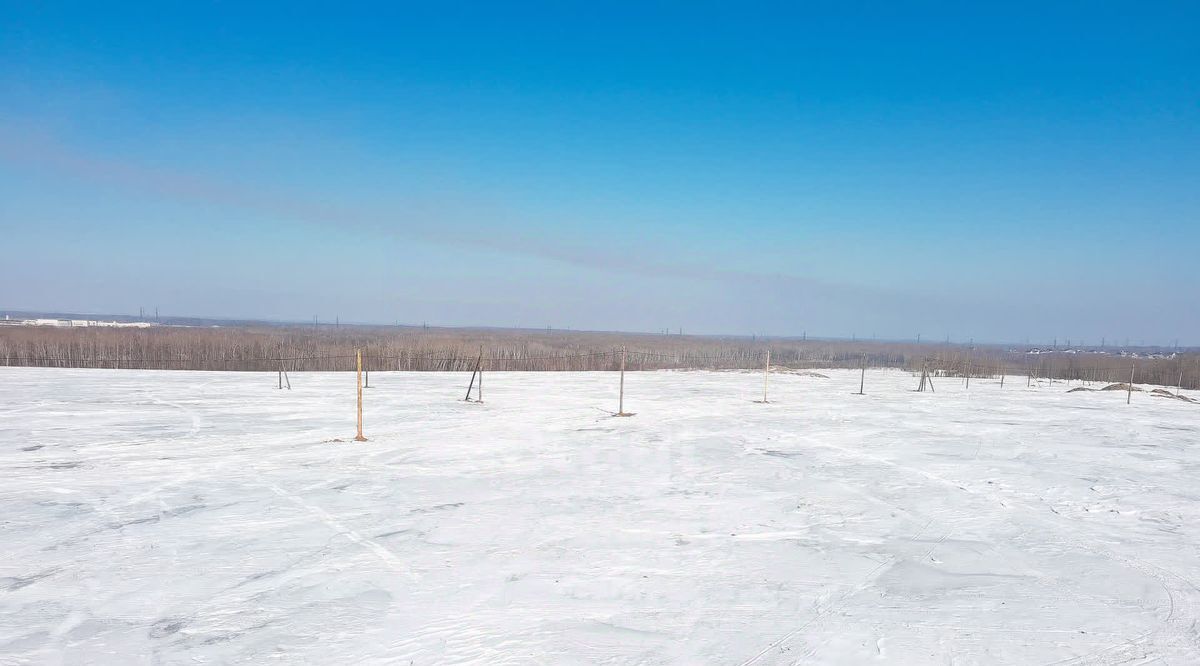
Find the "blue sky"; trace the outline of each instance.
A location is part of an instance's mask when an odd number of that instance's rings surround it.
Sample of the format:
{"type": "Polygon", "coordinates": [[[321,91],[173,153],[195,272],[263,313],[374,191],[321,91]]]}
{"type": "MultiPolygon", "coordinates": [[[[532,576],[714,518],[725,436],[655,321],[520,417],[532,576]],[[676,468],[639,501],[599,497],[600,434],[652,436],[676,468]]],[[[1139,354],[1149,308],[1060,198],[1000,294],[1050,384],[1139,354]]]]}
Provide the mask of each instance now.
{"type": "Polygon", "coordinates": [[[1200,344],[1200,282],[1195,276],[1200,235],[1200,6],[1195,3],[818,3],[608,3],[320,5],[226,3],[68,4],[0,4],[0,218],[6,249],[0,268],[0,308],[119,312],[155,307],[172,314],[356,321],[724,333],[997,340],[1122,340],[1200,344]]]}

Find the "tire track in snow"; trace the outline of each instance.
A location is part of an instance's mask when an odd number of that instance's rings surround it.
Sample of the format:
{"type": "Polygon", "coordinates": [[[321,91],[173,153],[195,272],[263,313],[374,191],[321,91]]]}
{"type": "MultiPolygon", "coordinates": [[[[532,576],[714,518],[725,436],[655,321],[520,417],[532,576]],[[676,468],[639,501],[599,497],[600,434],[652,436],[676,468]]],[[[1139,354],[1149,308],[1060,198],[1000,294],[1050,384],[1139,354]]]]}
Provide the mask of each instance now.
{"type": "MultiPolygon", "coordinates": [[[[1066,666],[1070,664],[1093,664],[1097,666],[1114,666],[1137,660],[1157,659],[1161,656],[1195,657],[1200,651],[1200,603],[1200,589],[1191,580],[1165,568],[1123,556],[1079,540],[1060,540],[1053,542],[1062,549],[1089,553],[1159,581],[1168,599],[1168,614],[1159,627],[1088,653],[1053,662],[1046,666],[1066,666]],[[1160,647],[1182,649],[1182,655],[1155,655],[1146,644],[1156,638],[1160,647]]],[[[905,472],[986,499],[1004,507],[1019,507],[1031,518],[1037,518],[1045,524],[1053,522],[1049,515],[1065,521],[1070,518],[1012,498],[1004,498],[994,491],[981,491],[922,469],[894,462],[882,457],[825,442],[805,440],[807,445],[835,450],[850,457],[875,463],[905,472]]],[[[834,608],[850,596],[868,588],[881,574],[881,567],[897,561],[898,555],[891,558],[872,570],[862,582],[798,627],[790,631],[741,664],[745,666],[756,663],[773,650],[779,648],[815,622],[826,618],[834,608]]]]}
{"type": "Polygon", "coordinates": [[[326,511],[285,490],[275,483],[264,478],[258,470],[253,471],[261,486],[270,490],[278,496],[305,510],[316,517],[323,523],[334,531],[366,549],[394,570],[413,580],[417,579],[410,567],[397,555],[377,542],[363,535],[343,524],[326,511]]]}
{"type": "MultiPolygon", "coordinates": [[[[826,602],[822,607],[819,603],[816,613],[801,625],[788,632],[745,661],[740,662],[740,666],[749,666],[760,661],[764,657],[773,650],[782,648],[786,643],[802,631],[816,623],[826,619],[847,599],[867,589],[893,564],[901,557],[897,553],[886,558],[864,576],[857,585],[839,595],[831,601],[826,602]]],[[[933,522],[932,519],[914,535],[908,539],[915,542],[933,522]]],[[[945,541],[950,533],[946,533],[936,541],[930,552],[939,544],[945,541]]],[[[806,656],[811,656],[812,648],[806,652],[810,652],[806,656]]]]}

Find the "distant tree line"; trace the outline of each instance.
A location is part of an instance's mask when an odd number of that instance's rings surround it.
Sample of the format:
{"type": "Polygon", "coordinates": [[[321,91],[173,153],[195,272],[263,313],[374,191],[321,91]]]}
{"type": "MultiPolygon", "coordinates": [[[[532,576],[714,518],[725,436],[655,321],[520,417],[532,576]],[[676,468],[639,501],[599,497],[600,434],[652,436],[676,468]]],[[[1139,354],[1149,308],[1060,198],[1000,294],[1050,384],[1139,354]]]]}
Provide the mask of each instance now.
{"type": "Polygon", "coordinates": [[[765,350],[770,349],[772,367],[803,369],[872,367],[902,369],[953,377],[1027,376],[1065,381],[1128,382],[1131,366],[1137,364],[1136,382],[1200,389],[1200,354],[1167,354],[1154,358],[1132,358],[1109,353],[1033,353],[997,345],[975,346],[902,342],[780,339],[754,340],[750,338],[490,329],[437,329],[351,326],[317,329],[301,326],[194,327],[157,327],[148,329],[0,327],[0,365],[53,367],[253,371],[342,371],[354,369],[354,351],[362,349],[365,368],[372,371],[469,371],[481,362],[486,370],[539,371],[597,371],[618,369],[621,348],[627,349],[626,364],[630,370],[685,369],[757,369],[763,366],[765,350]]]}

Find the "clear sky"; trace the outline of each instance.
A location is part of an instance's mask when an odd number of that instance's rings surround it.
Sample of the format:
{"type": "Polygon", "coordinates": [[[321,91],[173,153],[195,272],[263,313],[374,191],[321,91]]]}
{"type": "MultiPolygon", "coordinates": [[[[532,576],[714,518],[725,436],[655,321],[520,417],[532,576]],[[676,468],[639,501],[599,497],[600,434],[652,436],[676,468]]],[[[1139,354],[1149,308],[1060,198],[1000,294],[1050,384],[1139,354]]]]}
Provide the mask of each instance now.
{"type": "Polygon", "coordinates": [[[0,14],[0,308],[108,312],[158,308],[165,314],[356,321],[724,333],[995,340],[1118,340],[1200,345],[1200,2],[897,3],[378,3],[98,3],[2,2],[0,14]]]}

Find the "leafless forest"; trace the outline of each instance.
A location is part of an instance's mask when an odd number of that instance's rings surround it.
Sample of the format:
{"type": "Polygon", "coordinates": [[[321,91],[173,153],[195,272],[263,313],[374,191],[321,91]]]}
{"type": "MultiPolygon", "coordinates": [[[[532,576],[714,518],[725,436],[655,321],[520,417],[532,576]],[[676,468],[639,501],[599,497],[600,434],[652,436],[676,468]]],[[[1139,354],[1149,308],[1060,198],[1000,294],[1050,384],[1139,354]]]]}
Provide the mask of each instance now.
{"type": "Polygon", "coordinates": [[[1136,365],[1136,382],[1196,389],[1200,385],[1200,354],[1125,354],[1115,350],[1063,351],[1032,353],[1024,347],[834,340],[812,340],[489,329],[455,329],[347,326],[323,328],[255,325],[230,327],[160,327],[143,329],[0,327],[0,364],[12,366],[259,371],[334,371],[354,369],[354,351],[362,349],[365,368],[374,371],[404,370],[417,371],[471,370],[480,362],[486,370],[550,371],[618,369],[624,347],[629,370],[762,368],[769,348],[772,367],[803,369],[867,367],[901,368],[916,372],[924,368],[937,375],[963,377],[1030,376],[1046,379],[1109,382],[1127,381],[1136,365]]]}

